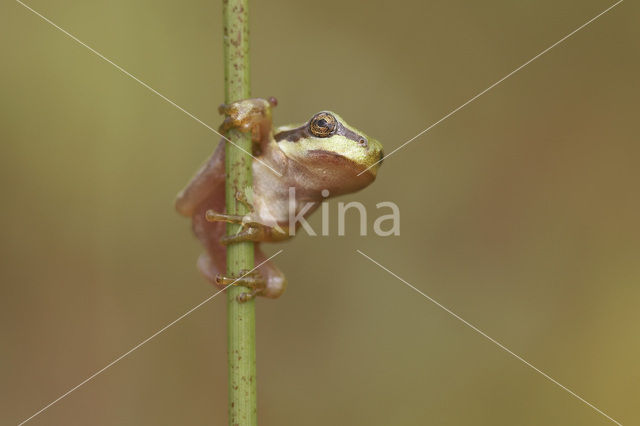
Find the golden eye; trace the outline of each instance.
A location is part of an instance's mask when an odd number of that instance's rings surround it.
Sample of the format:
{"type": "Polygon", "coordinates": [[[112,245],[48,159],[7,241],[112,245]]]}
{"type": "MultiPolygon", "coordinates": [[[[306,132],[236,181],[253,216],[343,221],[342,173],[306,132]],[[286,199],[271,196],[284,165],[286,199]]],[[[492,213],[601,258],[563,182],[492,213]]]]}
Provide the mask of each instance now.
{"type": "Polygon", "coordinates": [[[309,127],[312,134],[317,137],[327,137],[333,134],[337,127],[337,121],[334,116],[326,112],[321,112],[312,117],[309,127]]]}

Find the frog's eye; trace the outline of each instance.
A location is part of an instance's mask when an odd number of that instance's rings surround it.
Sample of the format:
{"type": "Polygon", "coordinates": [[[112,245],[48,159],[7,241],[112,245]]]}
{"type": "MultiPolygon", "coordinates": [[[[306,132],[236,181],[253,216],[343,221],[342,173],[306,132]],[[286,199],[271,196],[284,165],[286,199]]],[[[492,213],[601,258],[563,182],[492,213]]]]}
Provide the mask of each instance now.
{"type": "Polygon", "coordinates": [[[321,112],[312,117],[310,121],[309,127],[312,134],[317,137],[327,137],[333,134],[337,127],[337,121],[335,117],[329,113],[325,112],[321,112]]]}

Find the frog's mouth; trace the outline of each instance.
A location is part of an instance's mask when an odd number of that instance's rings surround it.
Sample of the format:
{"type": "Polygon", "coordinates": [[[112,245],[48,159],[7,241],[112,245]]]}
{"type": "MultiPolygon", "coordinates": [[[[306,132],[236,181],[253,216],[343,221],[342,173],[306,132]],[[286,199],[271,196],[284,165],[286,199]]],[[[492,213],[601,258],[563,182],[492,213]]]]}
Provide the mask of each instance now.
{"type": "Polygon", "coordinates": [[[309,150],[307,154],[311,158],[313,158],[315,164],[322,164],[324,168],[336,171],[352,173],[357,176],[363,172],[363,178],[366,174],[370,178],[375,178],[377,169],[377,167],[373,167],[369,169],[342,155],[333,151],[321,150],[309,150]]]}
{"type": "Polygon", "coordinates": [[[315,150],[309,150],[308,155],[316,160],[321,160],[323,164],[330,166],[341,166],[350,165],[353,167],[357,166],[354,161],[349,159],[343,155],[335,152],[326,150],[317,149],[315,150]]]}

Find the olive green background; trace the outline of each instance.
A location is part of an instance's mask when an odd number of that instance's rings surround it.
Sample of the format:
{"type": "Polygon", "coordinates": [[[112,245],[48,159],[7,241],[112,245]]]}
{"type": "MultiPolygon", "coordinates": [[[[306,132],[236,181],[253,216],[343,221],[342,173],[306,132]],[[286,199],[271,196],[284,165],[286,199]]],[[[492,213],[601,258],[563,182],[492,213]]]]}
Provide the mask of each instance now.
{"type": "MultiPolygon", "coordinates": [[[[612,423],[354,251],[363,251],[625,425],[640,424],[640,227],[638,115],[640,60],[640,7],[628,0],[386,160],[375,183],[363,191],[330,202],[332,237],[299,236],[291,242],[265,247],[270,254],[283,247],[277,262],[290,281],[282,299],[257,301],[257,345],[260,425],[604,425],[612,423]],[[350,215],[347,237],[337,237],[337,201],[361,200],[369,210],[369,232],[378,214],[375,203],[393,200],[401,209],[401,237],[359,236],[356,214],[350,215]]],[[[17,424],[214,292],[194,268],[201,248],[191,234],[189,221],[173,212],[173,198],[215,146],[219,137],[16,3],[9,0],[0,5],[1,84],[0,333],[0,424],[17,424]]],[[[319,110],[331,109],[384,144],[389,152],[612,4],[607,1],[434,1],[352,2],[328,1],[254,1],[251,5],[253,95],[279,97],[275,123],[302,122],[319,110]]],[[[220,295],[28,423],[38,425],[226,425],[226,301],[220,295]]],[[[32,1],[28,4],[212,126],[221,122],[216,109],[223,98],[221,4],[216,1],[32,1]]],[[[317,213],[311,222],[319,231],[321,219],[317,213]]]]}

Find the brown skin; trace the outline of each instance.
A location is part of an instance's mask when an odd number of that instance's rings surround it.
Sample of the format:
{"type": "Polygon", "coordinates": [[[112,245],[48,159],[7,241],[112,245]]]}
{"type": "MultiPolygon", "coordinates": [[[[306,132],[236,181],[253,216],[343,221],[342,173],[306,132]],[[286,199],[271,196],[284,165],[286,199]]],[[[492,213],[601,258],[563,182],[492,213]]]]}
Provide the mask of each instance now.
{"type": "Polygon", "coordinates": [[[356,175],[382,157],[381,145],[340,121],[338,116],[328,112],[317,113],[310,121],[295,129],[288,128],[274,133],[271,117],[271,107],[277,105],[274,97],[268,100],[256,98],[220,106],[220,112],[227,115],[220,128],[222,133],[234,128],[251,133],[254,144],[253,152],[261,161],[253,160],[253,203],[249,202],[243,193],[236,194],[236,198],[248,206],[250,213],[243,217],[223,214],[225,210],[225,140],[221,141],[212,156],[177,198],[175,207],[181,214],[192,218],[193,231],[205,248],[197,263],[202,274],[221,289],[232,283],[249,287],[253,291],[244,294],[243,301],[258,295],[275,299],[285,291],[286,278],[272,262],[267,262],[245,277],[237,280],[221,275],[226,266],[226,245],[241,241],[255,241],[255,261],[257,265],[267,260],[259,246],[259,242],[273,242],[289,239],[289,187],[296,188],[294,204],[296,214],[310,201],[315,205],[305,213],[305,217],[312,213],[324,198],[320,191],[328,189],[332,196],[356,191],[366,186],[376,178],[377,166],[359,176],[356,175]],[[242,230],[235,236],[225,236],[225,222],[243,223],[242,230]],[[281,173],[281,177],[274,173],[269,167],[281,173]]]}

